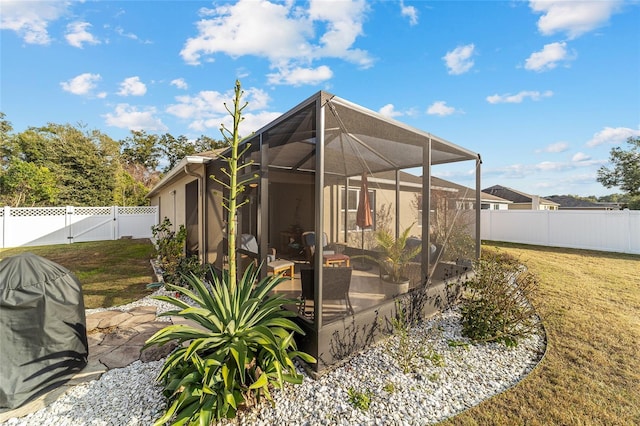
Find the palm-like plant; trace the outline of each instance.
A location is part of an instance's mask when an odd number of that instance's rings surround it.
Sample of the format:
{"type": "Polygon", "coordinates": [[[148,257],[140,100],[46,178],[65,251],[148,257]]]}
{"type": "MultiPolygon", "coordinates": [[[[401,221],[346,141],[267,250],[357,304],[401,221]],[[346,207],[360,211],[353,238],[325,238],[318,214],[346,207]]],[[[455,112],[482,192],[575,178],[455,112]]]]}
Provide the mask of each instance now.
{"type": "Polygon", "coordinates": [[[284,309],[284,305],[296,302],[271,293],[282,280],[280,275],[267,277],[259,281],[259,270],[252,264],[238,281],[236,277],[236,234],[235,221],[237,209],[246,201],[237,201],[247,184],[255,178],[239,179],[238,172],[253,163],[238,164],[249,148],[249,144],[239,152],[238,147],[241,141],[238,132],[239,123],[243,120],[242,111],[248,104],[241,102],[242,92],[240,82],[236,81],[233,111],[226,107],[233,118],[233,132],[222,126],[222,133],[230,147],[230,154],[225,159],[229,168],[221,170],[229,182],[212,177],[230,192],[223,205],[228,212],[227,232],[229,260],[227,268],[220,279],[210,270],[213,281],[210,285],[194,275],[187,277],[187,282],[195,291],[171,284],[166,287],[194,300],[194,307],[180,299],[168,296],[156,297],[180,308],[163,314],[179,316],[194,321],[194,325],[171,325],[156,333],[146,342],[145,347],[177,341],[181,346],[168,357],[158,379],[163,380],[169,404],[167,411],[155,424],[160,426],[171,420],[176,425],[209,425],[212,419],[234,416],[241,405],[250,405],[263,396],[270,400],[269,386],[282,387],[285,382],[302,383],[302,376],[296,372],[292,359],[296,357],[310,363],[316,363],[315,359],[306,353],[297,351],[293,333],[305,333],[287,317],[295,316],[294,312],[284,309]]]}
{"type": "Polygon", "coordinates": [[[381,250],[380,257],[376,259],[379,265],[387,271],[389,280],[395,283],[402,281],[406,265],[417,255],[421,252],[421,246],[417,246],[412,248],[407,248],[406,244],[413,225],[413,224],[407,228],[396,238],[385,228],[378,230],[375,235],[377,243],[381,250]]]}
{"type": "Polygon", "coordinates": [[[147,341],[146,346],[163,344],[176,340],[182,345],[167,358],[159,377],[165,384],[164,394],[168,399],[169,407],[164,415],[154,423],[160,426],[169,421],[179,424],[193,424],[208,425],[214,419],[233,417],[241,406],[250,406],[263,396],[270,400],[269,386],[281,388],[285,382],[302,383],[302,376],[296,370],[292,358],[298,357],[307,362],[315,362],[314,358],[307,354],[296,350],[296,344],[293,337],[295,332],[303,333],[301,329],[287,317],[296,316],[293,312],[283,309],[283,305],[295,302],[270,292],[283,280],[282,276],[270,276],[258,281],[258,269],[251,264],[234,289],[216,277],[210,285],[195,276],[189,277],[189,283],[196,291],[170,284],[170,288],[192,299],[196,305],[190,305],[180,299],[169,296],[157,296],[156,299],[168,302],[180,308],[163,314],[182,317],[193,321],[194,325],[178,324],[169,326],[158,332],[147,341]]]}

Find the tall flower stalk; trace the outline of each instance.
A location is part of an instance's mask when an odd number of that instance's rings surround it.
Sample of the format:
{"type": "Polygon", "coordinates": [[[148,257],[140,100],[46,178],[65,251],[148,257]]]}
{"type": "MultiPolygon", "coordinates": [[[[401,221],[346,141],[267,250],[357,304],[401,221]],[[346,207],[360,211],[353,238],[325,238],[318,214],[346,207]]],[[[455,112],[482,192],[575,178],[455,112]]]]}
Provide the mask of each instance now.
{"type": "Polygon", "coordinates": [[[230,147],[230,155],[221,157],[227,163],[228,169],[222,167],[221,171],[228,179],[228,183],[214,176],[210,177],[229,191],[229,197],[223,197],[223,205],[228,212],[227,221],[228,259],[229,275],[228,284],[233,292],[237,284],[237,242],[236,238],[237,230],[237,222],[236,217],[238,209],[247,204],[248,200],[238,202],[238,198],[245,190],[247,184],[255,180],[259,176],[255,174],[247,178],[241,179],[237,176],[245,168],[253,165],[253,160],[240,165],[240,160],[252,145],[248,144],[239,152],[239,145],[253,134],[240,138],[239,133],[239,125],[243,121],[242,112],[249,102],[242,101],[243,92],[240,81],[236,79],[234,90],[233,111],[224,103],[225,108],[233,118],[233,129],[229,130],[223,123],[220,129],[225,141],[230,147]]]}
{"type": "Polygon", "coordinates": [[[169,289],[185,296],[194,303],[190,304],[177,297],[159,295],[154,298],[173,304],[176,308],[161,314],[181,317],[189,322],[170,325],[154,334],[146,343],[145,347],[177,342],[178,348],[168,356],[158,379],[164,383],[164,393],[168,402],[166,411],[153,425],[160,426],[169,422],[173,425],[209,425],[213,420],[236,417],[238,411],[250,407],[264,398],[272,401],[270,389],[283,387],[285,382],[301,383],[304,377],[297,370],[292,359],[298,358],[308,363],[317,362],[312,356],[297,350],[294,333],[304,334],[303,330],[290,319],[297,314],[283,307],[296,302],[272,291],[283,281],[282,274],[259,279],[259,269],[251,263],[238,280],[236,266],[236,212],[246,201],[238,202],[238,198],[245,189],[245,185],[258,177],[238,178],[238,173],[253,162],[239,164],[249,146],[239,151],[238,146],[244,141],[238,135],[238,127],[242,119],[242,111],[248,104],[241,101],[243,93],[239,81],[236,81],[233,111],[225,106],[234,119],[233,130],[228,130],[223,125],[221,130],[230,146],[230,153],[225,159],[229,169],[221,169],[228,179],[228,184],[212,175],[212,179],[228,190],[228,197],[223,197],[223,205],[228,211],[227,231],[228,235],[229,271],[223,272],[221,277],[211,271],[212,282],[206,282],[193,274],[187,278],[190,288],[167,284],[169,289]]]}

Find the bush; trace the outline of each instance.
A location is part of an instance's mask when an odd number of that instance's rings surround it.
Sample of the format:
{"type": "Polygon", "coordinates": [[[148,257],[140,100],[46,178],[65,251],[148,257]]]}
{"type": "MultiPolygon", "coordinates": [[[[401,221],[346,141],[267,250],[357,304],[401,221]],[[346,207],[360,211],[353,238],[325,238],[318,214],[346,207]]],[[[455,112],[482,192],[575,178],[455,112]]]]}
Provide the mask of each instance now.
{"type": "Polygon", "coordinates": [[[169,284],[169,288],[192,299],[197,306],[191,306],[179,299],[169,296],[158,296],[154,298],[174,304],[178,309],[163,314],[183,317],[196,323],[197,327],[183,324],[171,325],[158,332],[147,341],[145,346],[159,345],[178,340],[178,349],[167,358],[158,379],[164,382],[164,394],[168,399],[169,409],[155,424],[162,425],[169,421],[192,425],[200,424],[209,425],[213,419],[232,418],[241,407],[249,407],[264,397],[271,401],[269,387],[281,388],[284,382],[302,383],[302,375],[297,372],[292,360],[296,357],[311,363],[316,362],[313,357],[296,349],[293,333],[305,334],[289,317],[295,316],[294,312],[283,309],[283,305],[295,302],[270,292],[284,279],[279,276],[269,276],[258,282],[258,269],[251,264],[234,288],[227,284],[229,276],[225,270],[222,281],[211,271],[214,283],[208,283],[193,275],[188,280],[195,291],[169,284]]]}
{"type": "Polygon", "coordinates": [[[499,253],[484,253],[481,259],[475,262],[475,276],[463,284],[463,291],[461,307],[463,335],[476,342],[487,342],[491,341],[502,342],[508,346],[516,346],[518,339],[528,337],[533,333],[538,322],[538,318],[534,309],[529,301],[537,287],[537,278],[531,273],[515,258],[499,253]]]}
{"type": "Polygon", "coordinates": [[[172,265],[171,269],[163,274],[164,281],[174,285],[191,287],[190,286],[188,278],[193,275],[202,279],[204,278],[206,271],[206,267],[201,264],[198,256],[194,255],[190,256],[181,256],[176,264],[172,265]]]}
{"type": "Polygon", "coordinates": [[[178,232],[173,231],[171,222],[166,216],[161,223],[152,227],[152,234],[155,241],[156,256],[163,271],[163,277],[166,283],[181,284],[180,273],[190,271],[189,267],[191,264],[192,260],[184,261],[185,257],[186,227],[180,225],[178,232]]]}

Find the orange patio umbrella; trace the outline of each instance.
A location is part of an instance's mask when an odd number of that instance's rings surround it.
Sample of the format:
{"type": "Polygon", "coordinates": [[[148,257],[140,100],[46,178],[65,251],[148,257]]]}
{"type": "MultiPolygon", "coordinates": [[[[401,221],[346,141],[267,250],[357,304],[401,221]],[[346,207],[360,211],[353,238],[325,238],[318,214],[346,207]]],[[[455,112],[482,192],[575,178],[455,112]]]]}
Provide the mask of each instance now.
{"type": "MultiPolygon", "coordinates": [[[[368,184],[366,172],[363,172],[361,179],[361,186],[357,211],[356,216],[356,225],[361,229],[362,235],[362,251],[364,255],[364,229],[372,227],[373,223],[371,212],[371,208],[368,188],[368,184]]],[[[363,257],[359,269],[367,269],[363,257]]]]}

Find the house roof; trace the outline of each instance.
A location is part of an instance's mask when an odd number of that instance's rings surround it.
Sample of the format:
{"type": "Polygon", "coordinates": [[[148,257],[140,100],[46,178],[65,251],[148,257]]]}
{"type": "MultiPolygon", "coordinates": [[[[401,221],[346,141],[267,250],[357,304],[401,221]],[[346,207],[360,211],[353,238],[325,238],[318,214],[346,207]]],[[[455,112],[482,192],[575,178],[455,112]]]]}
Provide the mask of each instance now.
{"type": "Polygon", "coordinates": [[[560,209],[598,209],[602,210],[607,209],[619,209],[620,207],[619,203],[609,203],[593,202],[575,197],[570,195],[552,195],[545,198],[559,204],[560,209]]]}
{"type": "Polygon", "coordinates": [[[532,203],[536,197],[539,199],[540,204],[550,205],[554,205],[559,206],[559,204],[550,200],[540,197],[536,195],[531,195],[511,188],[498,185],[495,185],[488,188],[482,190],[482,192],[502,198],[510,201],[514,203],[532,203]]]}
{"type": "MultiPolygon", "coordinates": [[[[475,200],[475,190],[470,188],[432,175],[431,180],[432,189],[451,190],[461,194],[460,199],[475,200]]],[[[388,171],[375,174],[375,176],[368,177],[368,182],[373,183],[378,182],[386,184],[395,185],[395,171],[388,171]]],[[[400,181],[402,186],[414,186],[418,188],[422,186],[422,177],[402,171],[400,171],[400,181]]],[[[481,201],[486,202],[495,202],[507,204],[512,202],[497,196],[481,192],[481,201]]],[[[351,179],[356,182],[360,181],[360,176],[351,179]]]]}

